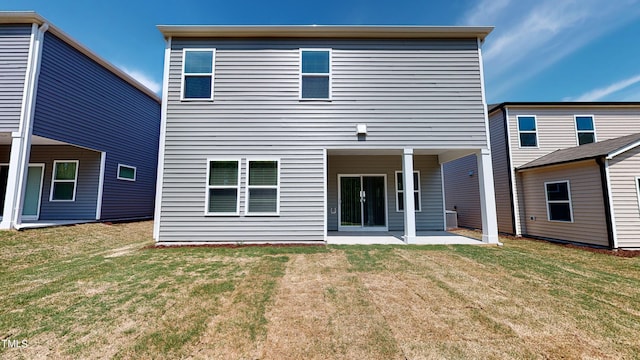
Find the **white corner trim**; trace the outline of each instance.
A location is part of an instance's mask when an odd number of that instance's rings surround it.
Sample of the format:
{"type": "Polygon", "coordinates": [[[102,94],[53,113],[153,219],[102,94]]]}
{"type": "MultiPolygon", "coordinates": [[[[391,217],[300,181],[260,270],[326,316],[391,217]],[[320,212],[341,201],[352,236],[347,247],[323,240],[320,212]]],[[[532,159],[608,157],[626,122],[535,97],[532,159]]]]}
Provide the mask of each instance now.
{"type": "Polygon", "coordinates": [[[161,106],[161,117],[159,141],[156,187],[156,193],[154,215],[153,238],[157,241],[159,241],[159,236],[160,228],[163,185],[165,149],[167,118],[169,78],[171,53],[171,47],[172,39],[170,36],[166,42],[165,49],[163,83],[161,106]]]}
{"type": "Polygon", "coordinates": [[[98,192],[96,210],[96,220],[100,220],[101,216],[101,213],[103,198],[104,180],[105,176],[106,156],[106,152],[101,152],[100,174],[98,192]]]}
{"type": "Polygon", "coordinates": [[[328,185],[328,162],[327,149],[323,147],[323,189],[324,211],[323,209],[324,221],[323,228],[325,243],[328,235],[328,185]]]}
{"type": "Polygon", "coordinates": [[[484,71],[482,51],[482,42],[480,38],[477,38],[478,57],[479,63],[480,78],[481,90],[481,96],[483,107],[483,114],[485,126],[486,146],[489,149],[491,149],[490,138],[488,110],[487,108],[485,87],[484,76],[484,71]]]}
{"type": "Polygon", "coordinates": [[[446,198],[444,181],[444,164],[441,163],[440,166],[441,191],[442,200],[442,204],[443,226],[443,231],[447,231],[447,227],[446,208],[446,198]]]}

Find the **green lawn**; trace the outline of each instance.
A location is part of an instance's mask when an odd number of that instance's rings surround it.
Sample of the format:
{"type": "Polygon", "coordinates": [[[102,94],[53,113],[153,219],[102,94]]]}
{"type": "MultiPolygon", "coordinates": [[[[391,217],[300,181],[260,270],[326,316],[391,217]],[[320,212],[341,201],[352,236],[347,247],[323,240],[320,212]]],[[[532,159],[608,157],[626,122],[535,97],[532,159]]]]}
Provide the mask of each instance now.
{"type": "Polygon", "coordinates": [[[193,248],[151,248],[151,222],[114,225],[94,224],[17,232],[0,232],[0,285],[0,358],[146,358],[315,359],[524,358],[640,358],[640,258],[622,258],[535,241],[503,239],[505,246],[393,246],[193,248]],[[26,340],[26,347],[12,347],[22,340],[26,340]]]}

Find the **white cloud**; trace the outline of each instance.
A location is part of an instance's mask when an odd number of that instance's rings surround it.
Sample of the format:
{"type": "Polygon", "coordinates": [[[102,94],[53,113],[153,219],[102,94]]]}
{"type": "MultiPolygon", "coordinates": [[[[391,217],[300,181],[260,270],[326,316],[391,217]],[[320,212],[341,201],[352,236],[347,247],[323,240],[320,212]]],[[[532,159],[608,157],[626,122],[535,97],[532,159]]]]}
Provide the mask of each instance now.
{"type": "Polygon", "coordinates": [[[640,0],[627,0],[611,2],[610,0],[541,0],[537,1],[481,0],[478,5],[463,17],[462,24],[469,25],[496,25],[494,32],[489,36],[483,49],[487,87],[490,91],[490,96],[494,99],[506,93],[517,85],[527,80],[601,36],[640,17],[640,0]]]}
{"type": "Polygon", "coordinates": [[[162,87],[161,83],[155,80],[141,71],[135,69],[131,69],[122,65],[118,65],[118,67],[130,76],[148,88],[155,93],[159,93],[162,87]]]}
{"type": "MultiPolygon", "coordinates": [[[[609,95],[622,91],[636,84],[640,83],[640,74],[626,79],[622,80],[601,88],[594,89],[579,96],[573,100],[577,101],[596,101],[601,100],[609,95]]],[[[566,99],[568,100],[572,100],[571,98],[566,99]]]]}

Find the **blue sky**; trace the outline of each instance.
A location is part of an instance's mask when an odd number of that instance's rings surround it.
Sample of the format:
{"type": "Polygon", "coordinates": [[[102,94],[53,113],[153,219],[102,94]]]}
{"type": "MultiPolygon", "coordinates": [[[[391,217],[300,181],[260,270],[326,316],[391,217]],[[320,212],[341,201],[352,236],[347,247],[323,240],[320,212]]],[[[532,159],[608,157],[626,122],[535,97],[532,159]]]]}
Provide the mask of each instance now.
{"type": "Polygon", "coordinates": [[[0,10],[35,10],[78,41],[112,63],[120,67],[158,93],[162,79],[164,39],[154,26],[160,24],[273,25],[277,24],[368,25],[488,25],[497,27],[485,42],[483,49],[487,99],[489,103],[508,101],[640,101],[640,0],[539,0],[533,1],[511,0],[327,0],[317,3],[296,0],[274,1],[261,0],[225,1],[164,0],[160,1],[112,0],[107,2],[68,0],[3,0],[0,10]]]}

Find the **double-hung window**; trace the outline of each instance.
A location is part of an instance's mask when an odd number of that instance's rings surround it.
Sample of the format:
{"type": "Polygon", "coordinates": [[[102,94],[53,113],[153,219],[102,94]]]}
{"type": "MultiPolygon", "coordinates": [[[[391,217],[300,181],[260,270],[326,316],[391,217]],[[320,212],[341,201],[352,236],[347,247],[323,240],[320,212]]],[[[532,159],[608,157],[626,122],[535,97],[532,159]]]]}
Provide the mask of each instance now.
{"type": "Polygon", "coordinates": [[[76,188],[77,182],[79,160],[54,160],[52,183],[50,197],[50,201],[75,201],[76,188]]]}
{"type": "Polygon", "coordinates": [[[536,116],[517,116],[520,147],[538,147],[536,116]]]}
{"type": "Polygon", "coordinates": [[[239,215],[239,187],[240,173],[239,160],[208,160],[207,181],[206,205],[205,214],[210,215],[239,215]]]}
{"type": "Polygon", "coordinates": [[[594,121],[593,116],[575,116],[576,129],[578,142],[578,145],[581,145],[595,142],[596,140],[594,121]]]}
{"type": "Polygon", "coordinates": [[[246,215],[279,215],[279,160],[248,160],[248,173],[246,215]]]}
{"type": "Polygon", "coordinates": [[[569,181],[559,181],[557,182],[546,182],[545,185],[546,198],[548,218],[549,221],[573,222],[570,189],[569,181]]]}
{"type": "Polygon", "coordinates": [[[215,49],[183,49],[183,56],[182,87],[181,99],[185,100],[213,100],[214,61],[215,55],[215,49]]]}
{"type": "MultiPolygon", "coordinates": [[[[403,175],[402,171],[395,171],[396,179],[396,212],[404,211],[404,202],[403,175]]],[[[413,191],[414,197],[415,211],[421,211],[420,192],[420,176],[419,171],[414,171],[413,176],[413,184],[414,188],[413,191]]]]}
{"type": "Polygon", "coordinates": [[[300,98],[306,100],[331,100],[331,50],[323,49],[300,49],[300,98]]]}

